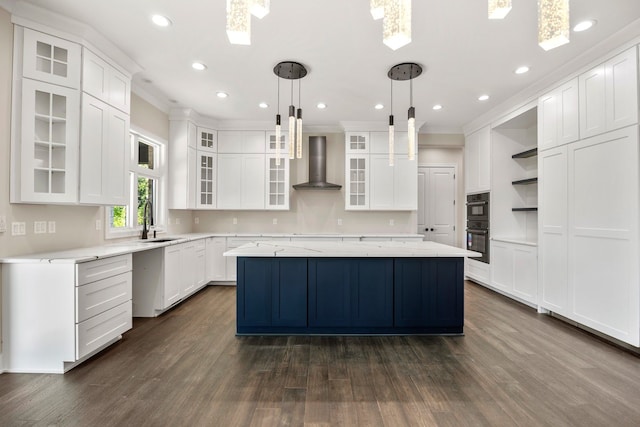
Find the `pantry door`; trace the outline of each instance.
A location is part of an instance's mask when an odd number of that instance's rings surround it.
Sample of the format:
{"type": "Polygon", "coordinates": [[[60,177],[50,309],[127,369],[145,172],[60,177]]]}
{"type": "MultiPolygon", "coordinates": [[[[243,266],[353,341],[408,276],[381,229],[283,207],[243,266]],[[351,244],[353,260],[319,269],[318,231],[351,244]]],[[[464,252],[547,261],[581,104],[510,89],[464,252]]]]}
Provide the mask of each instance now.
{"type": "Polygon", "coordinates": [[[455,187],[455,167],[442,167],[420,166],[418,170],[418,234],[424,234],[424,240],[437,242],[449,245],[455,246],[455,187]]]}

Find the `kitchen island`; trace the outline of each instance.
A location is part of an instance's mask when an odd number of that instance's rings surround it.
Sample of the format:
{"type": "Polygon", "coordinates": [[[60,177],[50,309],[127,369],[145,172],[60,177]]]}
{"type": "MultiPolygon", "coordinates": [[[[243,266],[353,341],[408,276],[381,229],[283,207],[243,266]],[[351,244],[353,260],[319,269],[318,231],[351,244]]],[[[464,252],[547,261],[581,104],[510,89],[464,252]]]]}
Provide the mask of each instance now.
{"type": "Polygon", "coordinates": [[[292,242],[265,241],[250,243],[226,252],[225,256],[237,256],[237,335],[291,334],[327,335],[462,334],[464,320],[463,269],[465,256],[481,256],[477,253],[433,242],[330,242],[304,241],[292,242]]]}

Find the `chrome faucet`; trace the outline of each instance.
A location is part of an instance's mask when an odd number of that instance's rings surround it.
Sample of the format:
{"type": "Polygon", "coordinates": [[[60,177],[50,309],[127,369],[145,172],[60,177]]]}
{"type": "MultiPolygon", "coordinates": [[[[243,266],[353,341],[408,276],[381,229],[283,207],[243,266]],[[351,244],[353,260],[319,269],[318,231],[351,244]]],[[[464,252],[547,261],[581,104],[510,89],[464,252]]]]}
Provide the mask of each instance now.
{"type": "Polygon", "coordinates": [[[152,204],[148,197],[144,204],[143,211],[143,225],[141,239],[148,239],[149,228],[154,225],[153,215],[152,208],[152,204]]]}

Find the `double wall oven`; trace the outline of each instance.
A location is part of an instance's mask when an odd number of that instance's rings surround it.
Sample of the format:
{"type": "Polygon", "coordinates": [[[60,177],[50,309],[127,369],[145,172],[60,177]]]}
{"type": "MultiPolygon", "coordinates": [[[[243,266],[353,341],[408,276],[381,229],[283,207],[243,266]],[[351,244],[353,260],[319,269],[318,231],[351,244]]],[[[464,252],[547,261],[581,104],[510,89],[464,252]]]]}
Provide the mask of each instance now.
{"type": "Polygon", "coordinates": [[[484,193],[467,195],[467,249],[481,253],[482,257],[472,258],[480,262],[489,263],[489,219],[490,193],[484,193]]]}

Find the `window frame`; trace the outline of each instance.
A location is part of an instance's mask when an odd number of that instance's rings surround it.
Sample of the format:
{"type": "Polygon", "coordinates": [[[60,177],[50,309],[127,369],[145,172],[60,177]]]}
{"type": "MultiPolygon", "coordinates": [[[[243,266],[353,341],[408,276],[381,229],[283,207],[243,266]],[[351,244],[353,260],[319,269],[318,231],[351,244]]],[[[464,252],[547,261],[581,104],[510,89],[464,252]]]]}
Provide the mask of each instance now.
{"type": "Polygon", "coordinates": [[[166,201],[167,161],[167,142],[143,130],[136,129],[132,126],[129,133],[130,137],[128,142],[130,151],[128,171],[130,189],[129,194],[129,200],[127,206],[127,226],[119,228],[111,228],[112,206],[105,206],[105,239],[113,239],[140,236],[142,228],[137,222],[138,193],[137,188],[139,177],[151,178],[156,180],[155,196],[156,200],[153,207],[154,213],[154,224],[153,229],[158,233],[166,233],[167,205],[166,201]],[[150,169],[138,166],[138,145],[139,141],[154,146],[154,168],[150,169]]]}

